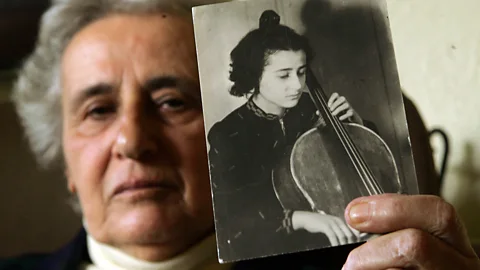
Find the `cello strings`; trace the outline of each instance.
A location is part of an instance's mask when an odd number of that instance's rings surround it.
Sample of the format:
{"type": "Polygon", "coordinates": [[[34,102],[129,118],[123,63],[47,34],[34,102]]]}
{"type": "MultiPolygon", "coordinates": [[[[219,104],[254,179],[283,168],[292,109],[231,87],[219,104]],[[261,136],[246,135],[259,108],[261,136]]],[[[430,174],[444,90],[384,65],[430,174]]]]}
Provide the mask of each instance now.
{"type": "MultiPolygon", "coordinates": [[[[339,129],[335,122],[335,120],[331,114],[327,105],[326,104],[325,100],[322,96],[318,89],[314,88],[314,92],[315,98],[319,101],[321,106],[334,130],[341,143],[347,153],[355,168],[364,185],[368,188],[368,186],[364,178],[364,173],[361,172],[364,171],[360,169],[359,166],[358,158],[354,156],[352,158],[353,152],[351,149],[351,145],[346,145],[346,142],[344,138],[342,138],[344,134],[340,134],[339,129]]],[[[316,109],[320,110],[320,107],[316,109]]]]}
{"type": "Polygon", "coordinates": [[[366,163],[361,154],[358,150],[355,144],[353,143],[349,134],[345,129],[338,118],[334,116],[335,122],[336,124],[339,128],[340,132],[342,132],[344,137],[347,141],[348,145],[349,143],[354,152],[354,155],[357,156],[360,161],[361,166],[367,176],[367,181],[368,179],[370,186],[374,189],[369,193],[372,194],[378,194],[383,193],[381,188],[375,178],[369,167],[366,163]]]}
{"type": "Polygon", "coordinates": [[[345,129],[338,118],[334,116],[335,121],[343,135],[346,139],[349,144],[351,144],[352,148],[354,152],[354,155],[358,156],[358,158],[360,161],[362,169],[363,169],[367,176],[370,186],[374,189],[369,193],[372,194],[379,194],[384,192],[382,190],[375,178],[369,167],[366,163],[363,157],[354,143],[353,143],[349,134],[345,129]]]}
{"type": "Polygon", "coordinates": [[[324,97],[319,93],[318,89],[314,88],[315,92],[314,93],[316,98],[317,98],[321,105],[329,121],[334,129],[334,130],[339,138],[342,145],[347,153],[355,168],[361,180],[370,193],[369,187],[365,181],[364,177],[365,177],[364,173],[365,173],[363,169],[359,168],[360,162],[359,164],[358,158],[359,157],[355,156],[351,148],[351,145],[346,145],[347,141],[345,140],[344,136],[345,135],[340,133],[339,128],[336,122],[335,123],[335,118],[331,114],[327,105],[326,104],[324,97]]]}
{"type": "Polygon", "coordinates": [[[329,121],[334,129],[350,159],[352,162],[363,183],[367,189],[367,190],[371,195],[371,191],[366,181],[365,177],[366,177],[364,168],[361,168],[362,166],[354,152],[353,152],[351,144],[345,139],[345,134],[341,132],[337,122],[336,123],[334,116],[330,112],[327,104],[326,103],[325,98],[320,94],[318,89],[314,88],[314,93],[316,97],[319,101],[329,121]]]}
{"type": "Polygon", "coordinates": [[[335,131],[340,138],[344,147],[348,154],[351,160],[353,155],[358,165],[354,162],[353,162],[356,169],[362,181],[367,188],[370,194],[376,194],[383,193],[381,188],[376,181],[372,173],[361,155],[358,151],[344,127],[340,122],[339,119],[331,114],[326,103],[326,98],[322,92],[318,89],[315,89],[315,95],[320,102],[321,102],[322,106],[334,128],[335,131]],[[369,186],[368,184],[364,181],[369,181],[369,186]],[[362,172],[357,168],[360,167],[362,172]],[[348,148],[346,147],[345,143],[347,144],[348,148]],[[374,190],[370,190],[371,187],[374,190]]]}
{"type": "MultiPolygon", "coordinates": [[[[355,146],[350,137],[344,128],[343,124],[339,123],[338,117],[333,116],[328,108],[325,94],[321,90],[321,85],[316,81],[314,81],[315,85],[318,85],[319,90],[315,87],[314,92],[316,97],[321,104],[323,108],[325,113],[342,143],[343,146],[353,163],[358,174],[370,194],[382,192],[378,184],[375,180],[372,173],[369,169],[362,157],[359,153],[355,146]],[[352,154],[356,160],[354,162],[352,159],[352,154]],[[365,181],[369,181],[369,186],[365,181]],[[374,191],[369,189],[370,187],[374,189],[374,191]],[[361,173],[358,167],[360,167],[362,172],[361,173]],[[348,149],[345,144],[345,142],[348,146],[348,149]],[[367,179],[363,178],[366,177],[367,179]]],[[[310,70],[308,70],[310,76],[314,77],[310,70]]]]}
{"type": "MultiPolygon", "coordinates": [[[[361,154],[358,150],[355,144],[352,142],[351,138],[338,118],[332,115],[333,118],[336,125],[342,134],[342,136],[347,142],[350,146],[352,150],[354,155],[360,160],[360,165],[365,174],[370,185],[374,190],[369,192],[372,194],[378,194],[383,193],[382,189],[379,185],[369,167],[366,163],[361,154]]],[[[325,100],[325,96],[323,96],[324,101],[325,100]]]]}

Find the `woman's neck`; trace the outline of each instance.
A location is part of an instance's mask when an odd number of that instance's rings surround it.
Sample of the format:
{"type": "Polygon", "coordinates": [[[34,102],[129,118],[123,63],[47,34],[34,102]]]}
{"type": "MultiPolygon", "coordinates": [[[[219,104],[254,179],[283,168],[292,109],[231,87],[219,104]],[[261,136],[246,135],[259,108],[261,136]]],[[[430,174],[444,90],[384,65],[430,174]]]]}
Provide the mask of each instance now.
{"type": "Polygon", "coordinates": [[[253,100],[256,105],[266,113],[271,114],[278,115],[276,116],[281,116],[285,113],[285,108],[281,107],[274,103],[266,99],[262,94],[259,93],[253,97],[253,100]]]}

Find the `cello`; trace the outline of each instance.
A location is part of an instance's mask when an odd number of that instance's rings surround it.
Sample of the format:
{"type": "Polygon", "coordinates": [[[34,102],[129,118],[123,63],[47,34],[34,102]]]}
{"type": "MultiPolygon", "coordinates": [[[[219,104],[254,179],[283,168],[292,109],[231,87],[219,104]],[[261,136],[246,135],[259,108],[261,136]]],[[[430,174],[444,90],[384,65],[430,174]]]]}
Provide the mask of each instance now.
{"type": "Polygon", "coordinates": [[[333,215],[343,219],[345,209],[349,202],[355,198],[362,196],[376,195],[386,193],[401,193],[402,187],[396,163],[392,153],[383,139],[370,129],[359,124],[342,122],[330,112],[326,95],[310,69],[307,69],[307,86],[309,94],[319,114],[321,124],[307,131],[300,136],[272,171],[272,182],[277,198],[284,209],[310,211],[333,215]]]}

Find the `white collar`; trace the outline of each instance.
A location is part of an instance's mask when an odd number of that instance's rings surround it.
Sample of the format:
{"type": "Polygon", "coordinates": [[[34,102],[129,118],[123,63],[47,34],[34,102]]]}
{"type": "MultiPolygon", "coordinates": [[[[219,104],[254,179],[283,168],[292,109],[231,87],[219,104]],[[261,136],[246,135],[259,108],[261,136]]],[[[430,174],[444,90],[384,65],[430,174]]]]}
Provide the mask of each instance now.
{"type": "Polygon", "coordinates": [[[114,270],[159,270],[182,269],[188,270],[199,269],[227,269],[230,267],[224,264],[220,265],[217,260],[215,236],[211,235],[195,246],[183,253],[175,257],[165,261],[154,263],[137,259],[116,248],[106,245],[97,241],[87,233],[87,244],[89,255],[93,264],[85,269],[114,270]]]}

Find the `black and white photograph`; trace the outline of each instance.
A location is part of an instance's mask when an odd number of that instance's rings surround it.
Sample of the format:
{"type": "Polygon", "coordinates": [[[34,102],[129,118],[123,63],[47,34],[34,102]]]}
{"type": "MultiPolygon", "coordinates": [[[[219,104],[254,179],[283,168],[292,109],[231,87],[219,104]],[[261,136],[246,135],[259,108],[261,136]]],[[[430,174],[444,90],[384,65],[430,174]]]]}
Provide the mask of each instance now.
{"type": "Polygon", "coordinates": [[[364,242],[375,235],[361,233],[348,226],[344,218],[345,208],[351,200],[359,197],[388,193],[417,194],[418,190],[401,89],[398,78],[385,1],[362,0],[353,1],[318,0],[250,0],[202,6],[193,9],[193,16],[203,107],[219,261],[228,262],[364,242]]]}

